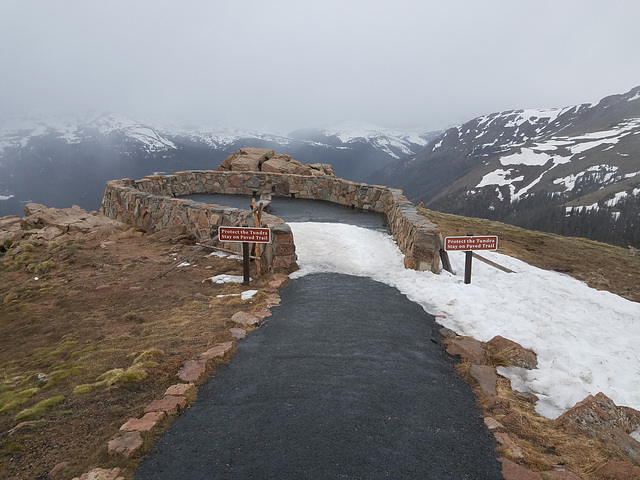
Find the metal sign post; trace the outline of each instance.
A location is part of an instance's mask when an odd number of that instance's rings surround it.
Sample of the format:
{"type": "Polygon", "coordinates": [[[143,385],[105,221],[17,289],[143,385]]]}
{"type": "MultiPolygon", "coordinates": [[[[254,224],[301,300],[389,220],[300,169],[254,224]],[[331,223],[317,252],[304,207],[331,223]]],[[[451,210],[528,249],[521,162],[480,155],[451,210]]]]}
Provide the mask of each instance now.
{"type": "Polygon", "coordinates": [[[464,284],[471,284],[471,275],[473,254],[473,250],[497,250],[498,242],[498,236],[474,236],[471,232],[466,236],[462,236],[446,237],[444,247],[446,251],[464,251],[466,256],[465,261],[465,269],[464,284]]]}
{"type": "Polygon", "coordinates": [[[243,254],[243,281],[244,285],[249,285],[250,281],[250,264],[249,243],[270,243],[271,239],[271,232],[269,228],[239,227],[220,226],[218,229],[219,240],[223,242],[241,242],[243,254]]]}

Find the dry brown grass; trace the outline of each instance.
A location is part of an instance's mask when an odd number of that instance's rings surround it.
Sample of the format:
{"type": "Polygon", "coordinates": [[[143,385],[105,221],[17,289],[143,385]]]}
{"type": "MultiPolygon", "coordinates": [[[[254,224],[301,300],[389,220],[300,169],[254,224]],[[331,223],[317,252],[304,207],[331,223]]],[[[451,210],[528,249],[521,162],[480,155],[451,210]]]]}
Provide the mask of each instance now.
{"type": "MultiPolygon", "coordinates": [[[[265,307],[264,292],[244,302],[240,297],[215,297],[264,287],[266,278],[248,287],[236,284],[213,284],[202,280],[221,273],[242,275],[241,261],[209,256],[206,251],[189,260],[192,266],[177,268],[157,280],[153,277],[196,247],[170,241],[165,237],[130,232],[96,240],[91,236],[48,244],[31,240],[23,240],[0,254],[0,421],[0,479],[46,478],[53,467],[60,462],[70,462],[56,478],[73,478],[95,467],[128,467],[124,477],[133,478],[133,468],[154,439],[170,422],[166,420],[151,433],[144,433],[145,445],[141,453],[128,460],[109,457],[105,445],[129,418],[140,416],[145,406],[162,395],[168,386],[179,381],[175,375],[185,361],[193,359],[216,343],[230,340],[230,317],[240,309],[251,311],[265,307]],[[47,271],[30,269],[50,259],[56,263],[47,271]],[[35,422],[9,433],[24,418],[35,422]]],[[[230,357],[217,359],[209,364],[209,373],[230,357]]]]}

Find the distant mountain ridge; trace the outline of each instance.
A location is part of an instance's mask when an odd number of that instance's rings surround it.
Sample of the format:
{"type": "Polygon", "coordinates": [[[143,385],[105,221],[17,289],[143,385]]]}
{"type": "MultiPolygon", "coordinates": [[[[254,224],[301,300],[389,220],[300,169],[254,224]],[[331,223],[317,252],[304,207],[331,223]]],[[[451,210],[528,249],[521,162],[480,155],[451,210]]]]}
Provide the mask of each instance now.
{"type": "Polygon", "coordinates": [[[0,123],[0,216],[8,214],[22,214],[23,203],[33,201],[56,207],[68,207],[75,203],[90,210],[99,208],[106,181],[117,178],[138,178],[157,172],[170,172],[193,169],[214,169],[229,155],[241,148],[249,146],[274,149],[277,153],[286,153],[303,163],[331,163],[337,175],[350,180],[362,180],[372,172],[407,154],[412,154],[423,148],[431,134],[414,134],[372,126],[332,127],[328,136],[315,129],[300,130],[286,136],[215,126],[176,127],[152,122],[141,122],[109,112],[81,117],[50,117],[30,119],[13,119],[0,123]]]}
{"type": "Polygon", "coordinates": [[[640,216],[640,86],[626,93],[607,97],[595,104],[585,104],[558,109],[506,111],[478,117],[460,126],[448,129],[430,142],[424,150],[385,167],[370,177],[371,181],[399,188],[413,201],[441,211],[504,221],[528,228],[546,230],[569,235],[580,235],[621,244],[625,242],[640,242],[639,226],[640,216]]]}

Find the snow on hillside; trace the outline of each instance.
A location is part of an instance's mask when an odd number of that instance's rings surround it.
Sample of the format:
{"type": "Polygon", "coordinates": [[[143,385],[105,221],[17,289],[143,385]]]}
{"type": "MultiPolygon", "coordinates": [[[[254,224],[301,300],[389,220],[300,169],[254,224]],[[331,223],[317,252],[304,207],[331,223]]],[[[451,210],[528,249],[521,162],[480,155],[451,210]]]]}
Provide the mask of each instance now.
{"type": "MultiPolygon", "coordinates": [[[[573,136],[554,136],[521,146],[513,153],[499,157],[499,164],[503,167],[512,167],[508,169],[499,168],[484,175],[475,188],[482,188],[490,185],[501,186],[509,185],[511,192],[511,201],[514,202],[520,199],[542,180],[544,176],[553,175],[552,170],[558,166],[580,160],[585,157],[580,155],[593,149],[605,151],[610,149],[629,135],[636,135],[640,128],[640,118],[623,122],[607,130],[599,131],[573,136]],[[533,178],[526,178],[520,171],[521,167],[532,167],[530,166],[544,167],[544,171],[533,178]]],[[[578,173],[553,179],[552,183],[563,187],[565,192],[572,191],[576,185],[576,181],[591,172],[608,171],[607,177],[600,180],[603,186],[614,180],[628,178],[630,174],[624,173],[618,178],[616,174],[618,167],[607,165],[599,165],[589,167],[578,173]]]]}
{"type": "Polygon", "coordinates": [[[318,129],[321,134],[327,137],[334,137],[344,144],[355,142],[367,142],[386,153],[392,157],[398,159],[402,156],[406,156],[415,154],[415,146],[424,147],[428,144],[428,140],[418,133],[390,129],[371,124],[348,122],[323,127],[318,129]]]}
{"type": "MultiPolygon", "coordinates": [[[[535,409],[544,417],[555,418],[590,394],[604,393],[619,405],[625,405],[640,410],[640,392],[638,388],[640,357],[637,345],[640,334],[640,305],[604,291],[598,291],[566,275],[537,268],[505,255],[490,252],[482,254],[516,272],[506,273],[479,262],[474,262],[472,284],[463,284],[464,252],[452,252],[451,259],[456,276],[443,271],[440,275],[404,269],[402,255],[390,235],[349,225],[320,223],[290,223],[295,237],[300,270],[291,274],[292,279],[313,273],[332,272],[368,277],[397,288],[429,313],[444,316],[437,321],[461,335],[471,336],[485,342],[499,334],[535,351],[538,357],[538,368],[533,370],[518,368],[500,368],[500,374],[511,379],[514,389],[533,393],[539,398],[535,409]]],[[[401,319],[389,319],[397,322],[401,329],[401,319]]]]}

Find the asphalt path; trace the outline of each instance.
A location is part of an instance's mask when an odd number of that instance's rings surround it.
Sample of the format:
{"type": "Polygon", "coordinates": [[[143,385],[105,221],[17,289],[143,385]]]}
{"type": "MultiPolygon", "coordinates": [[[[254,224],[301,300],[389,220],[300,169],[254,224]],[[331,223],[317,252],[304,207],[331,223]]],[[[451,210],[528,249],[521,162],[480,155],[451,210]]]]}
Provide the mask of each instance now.
{"type": "Polygon", "coordinates": [[[241,341],[229,364],[218,369],[198,390],[198,401],[174,421],[136,471],[135,479],[479,479],[502,479],[493,438],[484,425],[469,386],[459,378],[438,341],[438,326],[434,318],[393,288],[366,278],[324,273],[293,279],[281,292],[282,302],[257,330],[241,341]]]}

